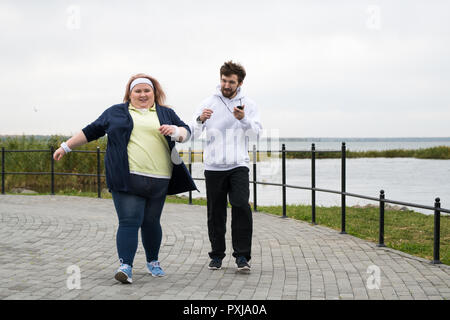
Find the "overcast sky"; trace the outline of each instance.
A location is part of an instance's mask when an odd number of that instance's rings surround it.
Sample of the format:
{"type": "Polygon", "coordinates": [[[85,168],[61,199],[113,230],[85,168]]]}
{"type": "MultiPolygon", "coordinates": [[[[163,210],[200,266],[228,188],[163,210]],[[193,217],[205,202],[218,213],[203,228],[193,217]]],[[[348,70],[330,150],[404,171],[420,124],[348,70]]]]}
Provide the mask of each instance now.
{"type": "Polygon", "coordinates": [[[160,81],[167,95],[167,101],[184,121],[190,121],[194,111],[202,100],[212,94],[219,83],[219,69],[225,60],[241,62],[248,72],[242,90],[258,104],[263,127],[268,130],[279,130],[280,136],[301,137],[450,137],[450,1],[394,1],[336,1],[258,1],[174,0],[148,1],[1,1],[0,5],[0,92],[1,96],[0,134],[73,134],[94,120],[109,106],[122,102],[126,83],[131,75],[140,72],[151,74],[160,81]]]}

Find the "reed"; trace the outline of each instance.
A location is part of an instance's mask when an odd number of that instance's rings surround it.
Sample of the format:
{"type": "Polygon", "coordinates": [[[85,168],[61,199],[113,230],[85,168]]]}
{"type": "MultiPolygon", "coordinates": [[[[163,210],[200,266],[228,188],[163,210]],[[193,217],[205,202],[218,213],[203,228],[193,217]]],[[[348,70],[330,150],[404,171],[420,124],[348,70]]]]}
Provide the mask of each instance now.
{"type": "MultiPolygon", "coordinates": [[[[407,158],[430,159],[450,159],[450,147],[446,146],[437,146],[428,148],[411,150],[403,149],[396,149],[377,151],[376,150],[370,151],[356,151],[346,150],[346,158],[407,158]]],[[[311,151],[295,151],[286,153],[286,158],[291,159],[311,159],[311,151]]],[[[341,158],[341,151],[329,152],[326,153],[316,152],[316,159],[341,158]]]]}
{"type": "MultiPolygon", "coordinates": [[[[0,147],[5,147],[5,171],[9,173],[14,172],[26,172],[35,174],[21,175],[6,174],[5,179],[5,186],[7,191],[13,188],[29,188],[39,192],[47,192],[50,184],[50,176],[37,174],[41,172],[49,173],[51,165],[51,148],[56,150],[62,141],[66,141],[69,137],[60,135],[44,136],[23,136],[0,136],[0,147]],[[14,150],[41,150],[32,152],[10,152],[14,150]]],[[[411,150],[400,149],[380,151],[355,151],[347,150],[347,158],[364,158],[383,157],[387,158],[400,157],[410,157],[422,159],[450,159],[450,147],[444,146],[423,149],[411,150]]],[[[78,173],[95,175],[97,171],[97,160],[96,153],[87,153],[71,152],[60,161],[55,162],[55,173],[78,173]]],[[[95,191],[97,181],[95,177],[56,175],[55,180],[55,189],[62,190],[95,191]]],[[[78,148],[77,151],[96,151],[97,145],[102,150],[100,162],[102,174],[104,170],[104,151],[106,150],[107,138],[104,137],[78,148]]],[[[257,152],[257,161],[264,161],[280,157],[281,152],[257,152]]],[[[288,159],[305,159],[311,157],[311,153],[307,151],[296,151],[285,154],[288,159]]],[[[337,158],[341,157],[341,152],[329,153],[318,152],[315,157],[319,159],[330,158],[337,158]]],[[[202,152],[197,150],[192,158],[192,162],[202,162],[203,156],[202,152]]],[[[189,152],[179,152],[185,164],[189,161],[189,152]]],[[[253,162],[253,153],[249,152],[251,162],[253,162]]],[[[104,186],[104,177],[101,182],[104,186]]]]}
{"type": "MultiPolygon", "coordinates": [[[[5,179],[5,187],[6,191],[16,188],[22,188],[31,189],[38,192],[47,192],[50,187],[50,180],[51,178],[49,174],[43,175],[38,173],[42,172],[50,174],[52,153],[50,151],[52,147],[55,151],[61,143],[69,138],[65,136],[61,136],[55,135],[44,138],[29,136],[4,137],[0,138],[0,147],[5,147],[5,172],[9,173],[20,172],[25,172],[30,173],[25,175],[21,174],[6,174],[5,179]],[[30,152],[10,152],[18,150],[27,150],[30,152]]],[[[54,162],[54,170],[58,173],[70,173],[93,174],[97,174],[97,157],[96,153],[83,153],[73,152],[66,155],[62,160],[54,162]]],[[[55,189],[62,190],[92,191],[96,190],[97,177],[57,175],[55,177],[55,189]]],[[[102,138],[91,142],[77,149],[84,151],[96,151],[98,145],[102,151],[106,149],[106,138],[102,138]]],[[[100,165],[101,172],[104,173],[104,154],[101,153],[100,165]]],[[[104,186],[104,179],[101,180],[104,186]]]]}

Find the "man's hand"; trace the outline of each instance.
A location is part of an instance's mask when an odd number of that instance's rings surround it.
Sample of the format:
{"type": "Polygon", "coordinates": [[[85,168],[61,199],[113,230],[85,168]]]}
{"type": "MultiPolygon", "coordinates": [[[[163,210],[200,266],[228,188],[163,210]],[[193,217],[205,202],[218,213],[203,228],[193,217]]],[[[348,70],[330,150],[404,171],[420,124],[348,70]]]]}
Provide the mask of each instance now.
{"type": "Polygon", "coordinates": [[[244,118],[245,114],[244,110],[245,106],[246,105],[242,105],[243,109],[242,110],[236,107],[234,107],[233,114],[234,115],[236,119],[241,120],[244,118]]]}
{"type": "Polygon", "coordinates": [[[213,111],[212,109],[205,108],[200,116],[200,119],[203,124],[206,120],[211,118],[213,111]]]}

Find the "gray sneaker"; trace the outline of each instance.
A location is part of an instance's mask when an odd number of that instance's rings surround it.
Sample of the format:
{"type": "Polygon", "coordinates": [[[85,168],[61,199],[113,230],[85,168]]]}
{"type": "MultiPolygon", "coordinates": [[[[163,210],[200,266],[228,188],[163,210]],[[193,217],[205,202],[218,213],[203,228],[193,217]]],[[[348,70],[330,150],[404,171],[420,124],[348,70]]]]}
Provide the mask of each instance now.
{"type": "Polygon", "coordinates": [[[236,258],[237,270],[240,271],[250,271],[251,269],[251,267],[248,262],[246,258],[242,256],[236,258]]]}
{"type": "Polygon", "coordinates": [[[208,267],[208,269],[213,270],[220,270],[222,265],[222,260],[221,260],[217,258],[213,258],[210,263],[208,267]]]}

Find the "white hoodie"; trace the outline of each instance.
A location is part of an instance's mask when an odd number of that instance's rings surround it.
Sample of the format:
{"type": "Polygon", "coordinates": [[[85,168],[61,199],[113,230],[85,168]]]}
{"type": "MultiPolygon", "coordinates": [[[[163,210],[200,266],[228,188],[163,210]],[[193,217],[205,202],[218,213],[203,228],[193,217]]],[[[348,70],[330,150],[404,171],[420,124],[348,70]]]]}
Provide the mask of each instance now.
{"type": "Polygon", "coordinates": [[[216,89],[216,93],[203,101],[195,113],[193,119],[193,124],[191,124],[191,138],[195,139],[200,137],[203,131],[206,131],[206,145],[204,148],[204,170],[222,171],[231,169],[242,166],[249,166],[248,141],[256,140],[259,133],[262,128],[259,117],[259,113],[255,103],[250,99],[244,96],[239,86],[236,96],[231,99],[224,97],[220,89],[220,84],[216,89]],[[204,108],[212,109],[213,111],[211,118],[206,120],[202,125],[195,120],[202,114],[204,108]],[[245,115],[243,119],[239,120],[234,117],[233,112],[234,107],[240,105],[245,105],[244,109],[245,115]]]}

